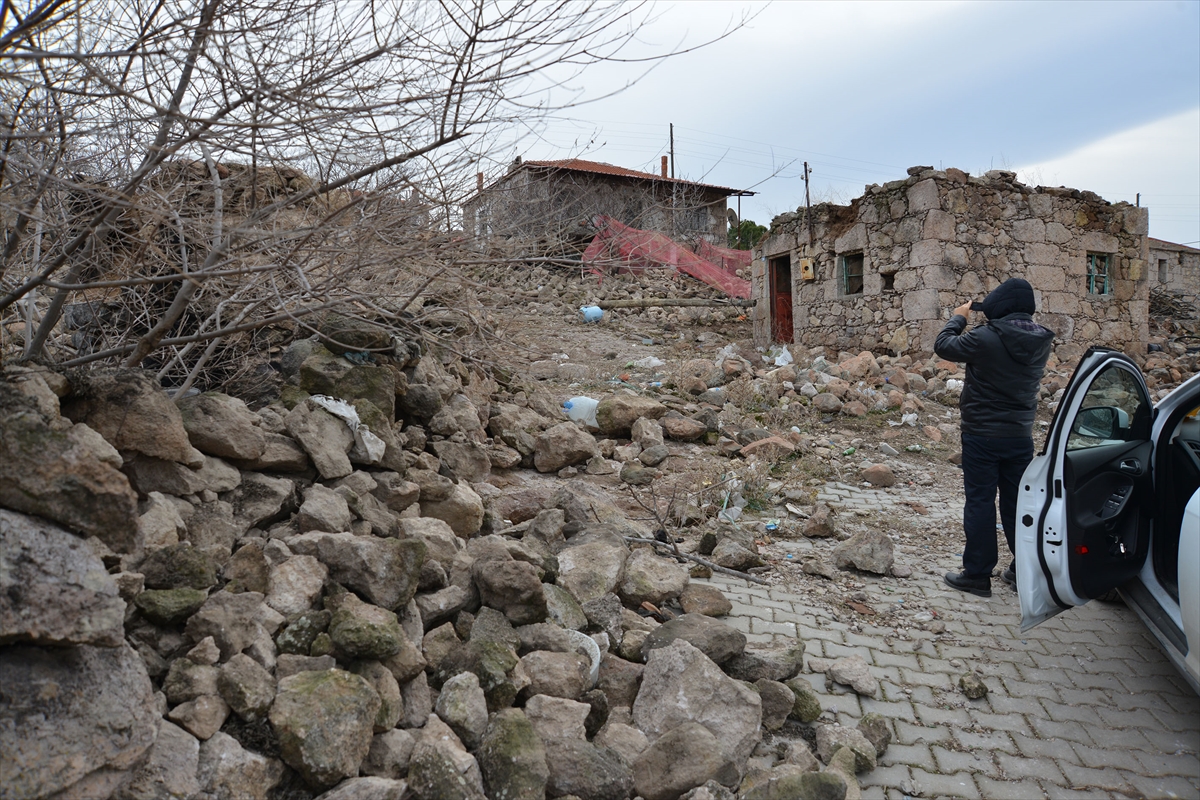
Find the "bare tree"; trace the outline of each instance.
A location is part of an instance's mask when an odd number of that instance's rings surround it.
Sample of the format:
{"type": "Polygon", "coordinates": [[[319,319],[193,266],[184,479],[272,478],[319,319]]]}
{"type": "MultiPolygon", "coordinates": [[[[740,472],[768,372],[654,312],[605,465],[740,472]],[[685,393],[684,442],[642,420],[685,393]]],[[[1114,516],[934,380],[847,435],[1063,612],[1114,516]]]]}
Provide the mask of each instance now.
{"type": "Polygon", "coordinates": [[[110,4],[84,0],[42,0],[26,5],[0,0],[0,214],[5,232],[0,258],[0,336],[21,346],[21,357],[74,365],[98,361],[155,367],[169,383],[189,385],[229,347],[268,325],[286,323],[304,330],[317,313],[336,308],[400,326],[411,298],[471,255],[453,231],[475,157],[469,137],[551,111],[547,90],[596,62],[612,59],[637,35],[649,11],[640,4],[526,0],[392,0],[330,4],[313,0],[128,0],[110,4]]]}

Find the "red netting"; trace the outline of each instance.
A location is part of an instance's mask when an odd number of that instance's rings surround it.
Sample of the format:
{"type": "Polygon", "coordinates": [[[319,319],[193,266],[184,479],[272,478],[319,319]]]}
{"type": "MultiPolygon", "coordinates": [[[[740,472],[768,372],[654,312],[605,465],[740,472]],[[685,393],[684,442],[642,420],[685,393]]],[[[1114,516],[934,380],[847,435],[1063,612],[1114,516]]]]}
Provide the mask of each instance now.
{"type": "MultiPolygon", "coordinates": [[[[613,268],[635,270],[658,267],[672,267],[708,284],[731,296],[748,299],[750,295],[750,283],[737,277],[725,269],[721,261],[715,262],[698,255],[664,234],[632,228],[605,216],[598,216],[592,221],[598,233],[583,255],[583,263],[599,275],[606,269],[613,268]]],[[[741,252],[711,246],[713,251],[741,252]]],[[[745,266],[749,266],[749,253],[745,254],[745,266]]]]}
{"type": "Polygon", "coordinates": [[[696,249],[696,254],[711,262],[720,266],[731,275],[735,275],[738,270],[750,268],[752,258],[750,250],[742,250],[714,245],[702,239],[696,249]]]}

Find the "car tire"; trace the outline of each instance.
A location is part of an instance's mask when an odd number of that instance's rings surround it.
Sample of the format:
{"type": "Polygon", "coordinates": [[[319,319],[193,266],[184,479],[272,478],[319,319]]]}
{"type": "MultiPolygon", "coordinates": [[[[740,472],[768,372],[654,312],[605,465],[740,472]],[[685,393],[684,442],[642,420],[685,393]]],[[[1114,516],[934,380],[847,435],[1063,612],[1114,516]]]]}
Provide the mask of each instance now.
{"type": "Polygon", "coordinates": [[[1101,602],[1117,604],[1118,603],[1124,603],[1117,589],[1112,589],[1095,598],[1095,599],[1101,602]]]}

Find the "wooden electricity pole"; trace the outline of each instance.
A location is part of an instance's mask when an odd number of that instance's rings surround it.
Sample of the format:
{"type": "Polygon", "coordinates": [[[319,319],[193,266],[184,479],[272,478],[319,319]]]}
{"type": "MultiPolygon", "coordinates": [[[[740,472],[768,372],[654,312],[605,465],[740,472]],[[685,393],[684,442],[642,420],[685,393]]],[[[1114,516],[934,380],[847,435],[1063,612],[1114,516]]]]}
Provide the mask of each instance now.
{"type": "Polygon", "coordinates": [[[809,177],[811,170],[807,162],[803,162],[806,203],[806,218],[808,226],[808,243],[810,247],[813,243],[813,223],[811,215],[811,206],[809,188],[809,177]]]}

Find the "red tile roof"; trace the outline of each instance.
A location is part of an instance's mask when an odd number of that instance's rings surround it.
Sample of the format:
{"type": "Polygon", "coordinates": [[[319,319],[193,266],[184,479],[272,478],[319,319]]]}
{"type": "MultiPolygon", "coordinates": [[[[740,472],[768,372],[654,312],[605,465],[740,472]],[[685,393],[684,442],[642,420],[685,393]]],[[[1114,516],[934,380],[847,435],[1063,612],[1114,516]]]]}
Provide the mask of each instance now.
{"type": "Polygon", "coordinates": [[[564,159],[545,161],[523,161],[520,166],[525,167],[542,168],[582,172],[634,179],[671,182],[712,189],[732,194],[738,194],[741,190],[715,185],[674,178],[664,178],[660,175],[632,170],[605,163],[578,159],[564,159]]]}

